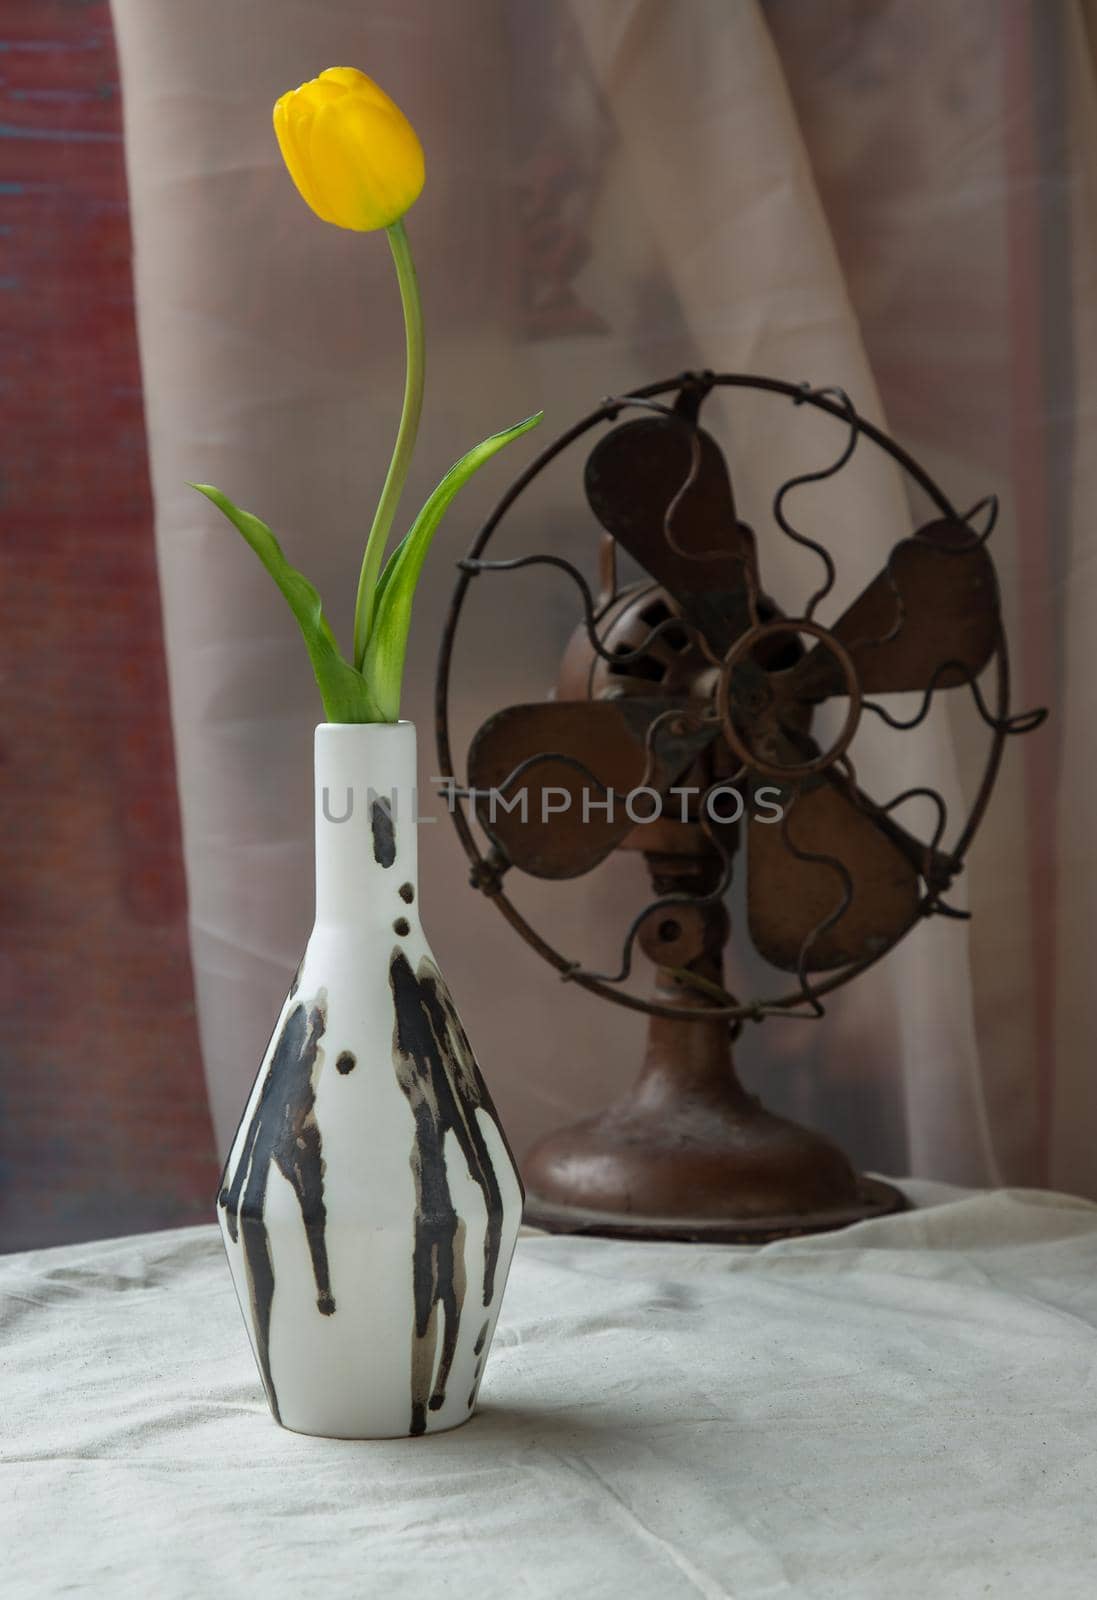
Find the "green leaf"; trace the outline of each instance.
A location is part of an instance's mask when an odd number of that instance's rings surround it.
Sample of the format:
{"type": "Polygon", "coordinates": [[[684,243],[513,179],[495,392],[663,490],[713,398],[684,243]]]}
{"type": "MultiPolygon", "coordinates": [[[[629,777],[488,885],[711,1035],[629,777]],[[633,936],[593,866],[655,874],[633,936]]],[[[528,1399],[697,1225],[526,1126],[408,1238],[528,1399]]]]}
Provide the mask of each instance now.
{"type": "Polygon", "coordinates": [[[424,505],[408,533],[393,552],[378,581],[372,623],[361,668],[383,719],[393,721],[398,718],[405,656],[415,590],[430,544],[452,499],[473,474],[505,446],[537,425],[544,414],[539,412],[516,425],[493,436],[473,448],[450,469],[424,505]]]}
{"type": "Polygon", "coordinates": [[[303,574],[289,564],[270,528],[257,517],[237,507],[224,493],[209,484],[191,484],[223,513],[255,552],[283,594],[299,626],[308,651],[328,722],[349,723],[385,721],[363,677],[342,655],[323,612],[319,594],[303,574]]]}
{"type": "Polygon", "coordinates": [[[405,534],[391,552],[377,581],[374,592],[374,609],[380,606],[381,600],[386,589],[410,534],[405,534]]]}

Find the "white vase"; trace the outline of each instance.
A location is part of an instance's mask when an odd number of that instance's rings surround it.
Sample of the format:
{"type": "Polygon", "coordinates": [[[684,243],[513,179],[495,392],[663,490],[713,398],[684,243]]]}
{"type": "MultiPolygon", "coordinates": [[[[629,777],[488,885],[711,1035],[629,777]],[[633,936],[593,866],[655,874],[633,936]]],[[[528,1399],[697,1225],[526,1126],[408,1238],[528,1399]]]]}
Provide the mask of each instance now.
{"type": "Polygon", "coordinates": [[[333,1437],[391,1437],[450,1429],[472,1415],[521,1218],[522,1192],[517,1170],[461,1023],[420,926],[417,872],[416,737],[413,724],[318,726],[315,737],[316,909],[314,928],[255,1081],[224,1171],[217,1212],[243,1313],[274,1418],[290,1430],[333,1437]]]}

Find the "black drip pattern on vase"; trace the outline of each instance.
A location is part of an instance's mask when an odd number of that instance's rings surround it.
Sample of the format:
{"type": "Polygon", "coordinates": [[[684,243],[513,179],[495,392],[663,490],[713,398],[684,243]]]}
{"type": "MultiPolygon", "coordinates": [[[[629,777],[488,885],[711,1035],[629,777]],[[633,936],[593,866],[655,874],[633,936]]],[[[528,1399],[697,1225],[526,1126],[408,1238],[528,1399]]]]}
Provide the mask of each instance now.
{"type": "Polygon", "coordinates": [[[394,864],[396,852],[395,829],[391,803],[387,797],[379,796],[373,800],[371,810],[371,822],[373,841],[373,849],[375,861],[384,868],[389,868],[394,864]]]}
{"type": "Polygon", "coordinates": [[[403,917],[399,917],[394,921],[393,928],[395,933],[399,936],[403,937],[408,935],[410,931],[410,925],[407,919],[403,917]]]}
{"type": "Polygon", "coordinates": [[[495,1169],[476,1114],[480,1109],[492,1119],[506,1148],[491,1099],[441,975],[426,956],[415,971],[399,947],[391,958],[390,977],[395,1009],[394,1064],[397,1078],[414,1114],[415,1136],[410,1158],[416,1192],[413,1257],[414,1322],[412,1340],[411,1435],[425,1432],[427,1410],[440,1410],[457,1345],[466,1284],[464,1255],[465,1227],[454,1206],[445,1164],[445,1138],[452,1131],[467,1163],[469,1176],[483,1194],[487,1217],[484,1245],[483,1306],[491,1305],[502,1236],[503,1204],[495,1169]],[[440,1307],[444,1322],[442,1349],[433,1383],[440,1307]]]}
{"type": "Polygon", "coordinates": [[[356,1062],[356,1058],[353,1052],[344,1049],[338,1056],[336,1062],[336,1068],[338,1073],[345,1076],[355,1069],[356,1062]]]}
{"type": "Polygon", "coordinates": [[[258,1362],[275,1420],[281,1420],[269,1359],[270,1320],[275,1284],[272,1255],[263,1213],[272,1163],[292,1186],[299,1202],[317,1290],[317,1308],[326,1316],[335,1312],[326,1247],[326,1209],[323,1197],[323,1166],[320,1131],[314,1115],[315,1091],[313,1080],[320,1040],[327,1024],[322,996],[309,1007],[299,1002],[286,1018],[236,1162],[234,1174],[219,1195],[230,1239],[241,1242],[251,1301],[258,1362]]]}
{"type": "Polygon", "coordinates": [[[407,904],[413,903],[415,896],[415,891],[411,882],[405,882],[400,888],[398,892],[402,900],[407,904]]]}

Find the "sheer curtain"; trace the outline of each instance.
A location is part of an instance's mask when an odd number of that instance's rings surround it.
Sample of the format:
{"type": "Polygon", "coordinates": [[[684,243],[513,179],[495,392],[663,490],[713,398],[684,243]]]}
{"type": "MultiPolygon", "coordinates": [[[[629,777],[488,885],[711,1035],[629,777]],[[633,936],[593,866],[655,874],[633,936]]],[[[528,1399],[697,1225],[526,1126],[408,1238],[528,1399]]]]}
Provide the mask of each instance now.
{"type": "MultiPolygon", "coordinates": [[[[1053,703],[1050,727],[1012,748],[960,891],[975,920],[920,926],[886,962],[835,997],[825,1021],[754,1028],[740,1049],[743,1074],[770,1102],[838,1135],[864,1165],[974,1183],[1021,1180],[1097,1190],[1087,1153],[1097,1122],[1086,1055],[1094,871],[1086,824],[1089,761],[1087,452],[1076,446],[1087,410],[1092,334],[1092,16],[1073,4],[973,0],[961,7],[791,0],[467,0],[459,7],[395,3],[114,0],[122,64],[141,344],[200,1024],[214,1120],[226,1142],[310,922],[310,730],[319,712],[300,644],[269,579],[184,483],[210,479],[270,522],[345,628],[352,608],[357,548],[390,448],[403,358],[393,282],[381,242],[326,229],[307,214],[282,171],[269,125],[269,106],[283,89],[337,61],[361,65],[390,89],[422,132],[429,184],[409,221],[424,286],[430,364],[426,418],[409,506],[469,442],[541,405],[553,435],[607,394],[699,364],[840,386],[930,465],[957,504],[997,490],[1005,506],[994,540],[1014,649],[1017,704],[1053,703]]],[[[641,1019],[565,988],[465,884],[464,858],[444,817],[421,830],[425,916],[515,1144],[602,1103],[633,1076],[642,1042],[641,1019]]],[[[525,578],[475,600],[455,668],[457,750],[489,709],[546,693],[576,615],[570,591],[525,578]]],[[[759,544],[766,584],[791,612],[810,592],[815,574],[773,529],[768,504],[781,477],[834,458],[842,429],[796,410],[733,405],[711,410],[759,544]]],[[[901,485],[885,462],[859,451],[854,471],[795,502],[797,520],[832,543],[842,574],[835,612],[870,579],[912,519],[901,485]]],[[[913,736],[858,736],[857,773],[879,798],[931,781],[959,816],[977,781],[980,724],[952,695],[913,736]]],[[[417,604],[405,713],[420,723],[424,774],[435,770],[429,734],[435,645],[458,557],[520,458],[516,452],[474,485],[441,536],[417,604]]],[[[590,567],[595,543],[576,460],[554,471],[508,533],[513,549],[552,546],[590,567]]],[[[521,890],[523,908],[569,950],[617,913],[630,865],[616,861],[578,884],[521,890]]]]}

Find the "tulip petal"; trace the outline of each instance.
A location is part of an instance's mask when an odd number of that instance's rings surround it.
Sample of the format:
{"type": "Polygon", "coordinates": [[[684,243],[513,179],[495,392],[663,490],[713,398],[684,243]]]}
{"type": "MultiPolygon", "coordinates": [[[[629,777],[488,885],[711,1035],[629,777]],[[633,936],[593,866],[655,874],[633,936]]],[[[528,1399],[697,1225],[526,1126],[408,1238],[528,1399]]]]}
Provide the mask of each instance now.
{"type": "Polygon", "coordinates": [[[318,105],[307,129],[307,162],[312,184],[320,200],[325,219],[339,226],[356,231],[368,231],[372,226],[372,212],[365,212],[361,195],[363,181],[348,151],[345,136],[346,111],[343,105],[327,102],[318,105]]]}
{"type": "Polygon", "coordinates": [[[388,97],[368,75],[353,67],[338,66],[326,69],[321,73],[316,81],[320,85],[337,87],[344,91],[353,91],[362,96],[372,95],[377,101],[391,103],[388,97]]]}
{"type": "Polygon", "coordinates": [[[358,102],[342,111],[342,134],[349,157],[353,160],[363,192],[369,194],[375,227],[387,227],[406,213],[421,193],[425,176],[423,152],[414,131],[402,116],[398,122],[383,110],[358,102]]]}
{"type": "Polygon", "coordinates": [[[311,209],[325,221],[356,231],[372,231],[390,226],[407,212],[422,190],[425,174],[423,151],[414,129],[394,102],[369,77],[351,67],[335,67],[281,97],[274,108],[274,128],[285,163],[297,188],[311,209]]]}
{"type": "Polygon", "coordinates": [[[304,112],[292,110],[286,103],[288,96],[278,102],[274,109],[274,127],[282,157],[300,194],[313,211],[325,221],[334,222],[335,218],[327,213],[313,182],[307,155],[307,128],[312,119],[311,109],[304,112]]]}

